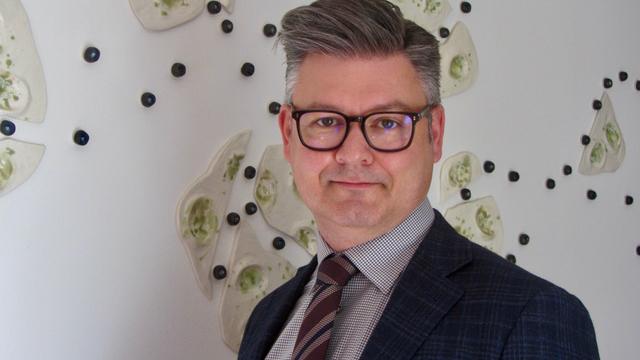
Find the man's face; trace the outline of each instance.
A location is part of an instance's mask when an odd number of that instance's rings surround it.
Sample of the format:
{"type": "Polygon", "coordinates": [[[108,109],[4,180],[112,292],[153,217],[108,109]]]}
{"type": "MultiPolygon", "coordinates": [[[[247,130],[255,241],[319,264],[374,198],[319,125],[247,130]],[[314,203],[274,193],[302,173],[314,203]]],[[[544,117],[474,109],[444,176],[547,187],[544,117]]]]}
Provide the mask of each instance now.
{"type": "MultiPolygon", "coordinates": [[[[347,139],[339,149],[328,151],[314,151],[303,146],[298,136],[295,122],[291,117],[291,106],[284,106],[278,118],[283,139],[285,156],[291,165],[296,186],[303,200],[313,213],[323,236],[338,229],[347,230],[370,238],[388,231],[401,222],[426,197],[431,181],[433,165],[441,156],[444,115],[442,107],[438,106],[431,111],[433,119],[432,131],[433,141],[429,140],[426,116],[416,124],[412,145],[403,151],[388,153],[376,151],[367,144],[358,124],[352,123],[347,139]]],[[[296,110],[312,109],[335,110],[350,115],[363,115],[376,111],[401,111],[418,112],[427,105],[428,101],[416,72],[407,57],[402,54],[364,59],[358,58],[340,58],[316,54],[306,57],[300,68],[292,100],[296,110]]]]}

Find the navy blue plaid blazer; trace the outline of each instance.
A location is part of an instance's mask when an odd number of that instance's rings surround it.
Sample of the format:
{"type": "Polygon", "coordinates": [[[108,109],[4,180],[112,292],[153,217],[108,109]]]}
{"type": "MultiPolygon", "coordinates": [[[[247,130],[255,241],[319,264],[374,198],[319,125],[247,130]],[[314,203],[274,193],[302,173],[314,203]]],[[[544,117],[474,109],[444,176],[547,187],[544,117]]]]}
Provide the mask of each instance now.
{"type": "MultiPolygon", "coordinates": [[[[436,210],[435,222],[401,276],[382,316],[367,343],[360,359],[599,359],[598,350],[593,325],[588,312],[579,299],[559,287],[524,270],[457,234],[436,210]]],[[[264,359],[280,333],[317,264],[315,256],[309,264],[299,269],[296,276],[263,299],[255,308],[247,324],[238,359],[264,359]]]]}

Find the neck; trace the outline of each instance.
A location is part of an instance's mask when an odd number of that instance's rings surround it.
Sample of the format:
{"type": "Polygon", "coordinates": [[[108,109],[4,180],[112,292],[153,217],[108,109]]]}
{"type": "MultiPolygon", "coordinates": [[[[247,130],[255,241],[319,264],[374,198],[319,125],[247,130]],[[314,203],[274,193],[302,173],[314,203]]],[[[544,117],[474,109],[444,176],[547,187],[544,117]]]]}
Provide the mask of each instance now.
{"type": "Polygon", "coordinates": [[[317,223],[319,232],[326,244],[330,246],[333,251],[337,252],[341,252],[369,241],[392,230],[394,226],[389,226],[379,227],[381,226],[363,228],[359,227],[351,227],[328,224],[317,218],[317,223]]]}

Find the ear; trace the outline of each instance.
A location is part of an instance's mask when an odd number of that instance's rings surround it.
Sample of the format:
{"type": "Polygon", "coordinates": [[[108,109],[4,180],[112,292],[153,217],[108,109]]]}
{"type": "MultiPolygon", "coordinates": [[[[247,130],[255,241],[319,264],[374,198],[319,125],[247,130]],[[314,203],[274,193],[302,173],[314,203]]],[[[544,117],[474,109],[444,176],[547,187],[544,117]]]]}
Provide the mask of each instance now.
{"type": "Polygon", "coordinates": [[[431,143],[433,154],[433,162],[436,163],[441,159],[442,155],[443,140],[445,124],[445,112],[443,107],[440,103],[431,110],[432,120],[432,124],[431,133],[433,138],[431,143]]]}
{"type": "Polygon", "coordinates": [[[291,107],[287,104],[282,104],[280,112],[278,116],[278,122],[282,139],[284,155],[285,159],[290,162],[291,147],[292,145],[291,143],[293,131],[291,115],[291,107]]]}

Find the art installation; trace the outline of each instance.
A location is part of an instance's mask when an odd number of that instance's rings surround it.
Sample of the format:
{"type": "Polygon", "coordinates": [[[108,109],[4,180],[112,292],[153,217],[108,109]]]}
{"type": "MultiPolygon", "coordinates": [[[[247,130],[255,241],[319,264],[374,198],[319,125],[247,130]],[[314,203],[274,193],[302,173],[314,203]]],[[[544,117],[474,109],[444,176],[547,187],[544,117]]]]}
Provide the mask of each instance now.
{"type": "Polygon", "coordinates": [[[198,284],[204,295],[211,300],[213,296],[211,282],[212,270],[214,263],[214,256],[220,227],[225,215],[233,183],[238,173],[241,163],[245,156],[247,147],[251,134],[251,130],[245,130],[232,137],[225,143],[214,157],[207,170],[185,193],[180,199],[177,210],[177,227],[180,238],[186,250],[197,278],[198,284]]]}
{"type": "Polygon", "coordinates": [[[441,25],[452,10],[448,0],[392,0],[391,2],[397,5],[401,10],[405,18],[413,21],[430,32],[435,32],[441,25]]]}
{"type": "Polygon", "coordinates": [[[282,145],[273,145],[267,147],[263,155],[258,172],[258,179],[255,186],[254,193],[255,199],[267,223],[276,229],[290,236],[311,255],[316,255],[316,227],[312,214],[302,201],[297,192],[289,164],[284,157],[282,145]]]}
{"type": "Polygon", "coordinates": [[[594,122],[588,137],[589,141],[584,148],[578,170],[581,174],[588,175],[594,175],[606,172],[614,172],[619,168],[623,161],[625,156],[625,144],[620,127],[616,119],[614,109],[608,94],[604,92],[601,99],[596,107],[598,108],[594,122]]]}
{"type": "MultiPolygon", "coordinates": [[[[192,20],[201,14],[205,7],[205,0],[129,0],[132,10],[144,28],[154,31],[161,31],[170,29],[183,24],[192,20]]],[[[222,1],[212,1],[209,3],[217,3],[224,8],[228,12],[232,14],[235,0],[224,0],[222,1]]],[[[207,5],[208,9],[214,9],[216,6],[207,5]]],[[[217,10],[210,10],[211,13],[217,10]]]]}
{"type": "Polygon", "coordinates": [[[444,216],[446,220],[450,223],[459,234],[480,245],[500,255],[503,248],[503,227],[499,209],[492,195],[477,200],[460,204],[447,210],[444,216]]]}
{"type": "Polygon", "coordinates": [[[37,168],[45,152],[45,145],[29,143],[8,138],[4,138],[0,140],[0,196],[5,195],[28,180],[37,168]]]}
{"type": "Polygon", "coordinates": [[[441,97],[444,98],[458,94],[470,88],[477,78],[479,69],[478,58],[475,47],[468,29],[463,23],[459,22],[453,27],[450,35],[440,47],[441,63],[441,97]]]}
{"type": "Polygon", "coordinates": [[[460,193],[461,190],[468,187],[475,180],[482,175],[482,170],[480,162],[477,156],[470,152],[465,151],[456,154],[446,159],[443,163],[441,167],[440,185],[441,189],[440,194],[440,201],[443,202],[454,194],[460,193]]]}

